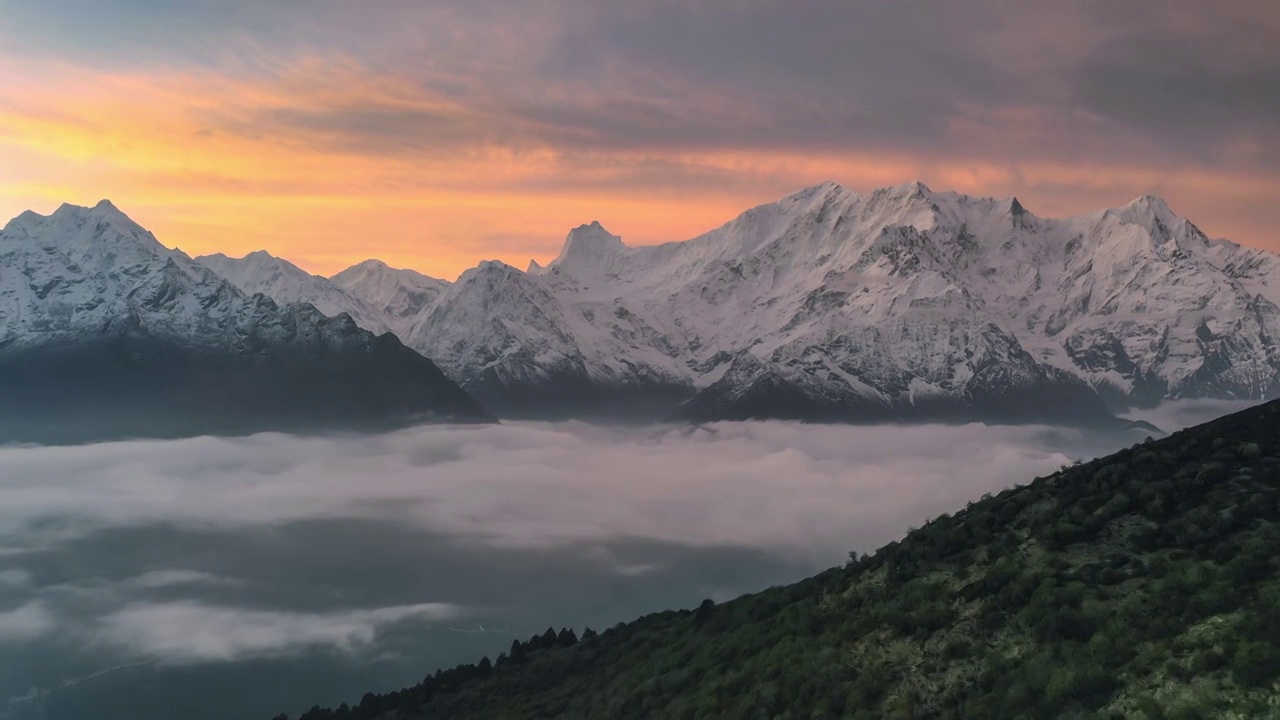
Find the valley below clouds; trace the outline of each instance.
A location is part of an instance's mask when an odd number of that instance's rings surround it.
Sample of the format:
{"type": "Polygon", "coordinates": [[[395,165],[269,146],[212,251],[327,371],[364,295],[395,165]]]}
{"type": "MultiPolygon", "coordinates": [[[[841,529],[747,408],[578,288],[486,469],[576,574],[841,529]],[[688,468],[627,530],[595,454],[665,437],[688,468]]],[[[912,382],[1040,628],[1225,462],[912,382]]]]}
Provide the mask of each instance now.
{"type": "Polygon", "coordinates": [[[172,690],[170,710],[207,701],[233,680],[257,687],[226,707],[227,717],[295,712],[317,702],[356,701],[365,690],[410,684],[437,667],[492,656],[549,625],[600,629],[648,612],[719,600],[797,580],[843,561],[849,552],[870,552],[940,513],[961,509],[968,502],[1141,439],[1041,426],[846,426],[766,422],[607,427],[568,422],[462,426],[421,426],[379,435],[204,437],[172,441],[128,441],[69,447],[0,447],[0,695],[0,718],[70,717],[89,704],[107,717],[148,717],[130,699],[141,684],[172,690]]]}

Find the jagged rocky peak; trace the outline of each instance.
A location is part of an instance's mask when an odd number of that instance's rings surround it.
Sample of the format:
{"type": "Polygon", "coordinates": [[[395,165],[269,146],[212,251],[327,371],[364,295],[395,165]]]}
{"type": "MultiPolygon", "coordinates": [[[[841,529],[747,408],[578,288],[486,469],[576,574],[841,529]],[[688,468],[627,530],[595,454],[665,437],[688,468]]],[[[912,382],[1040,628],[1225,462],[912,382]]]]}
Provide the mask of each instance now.
{"type": "Polygon", "coordinates": [[[569,232],[561,253],[562,257],[576,253],[585,252],[592,253],[611,250],[625,247],[620,236],[613,235],[604,228],[599,221],[592,221],[591,223],[578,226],[569,232]]]}
{"type": "Polygon", "coordinates": [[[1033,213],[1027,210],[1017,197],[1011,196],[997,202],[997,207],[1002,210],[1001,215],[1016,230],[1030,230],[1036,226],[1038,219],[1033,213]]]}
{"type": "Polygon", "coordinates": [[[586,273],[611,270],[630,249],[623,243],[622,238],[609,232],[597,220],[589,224],[579,226],[570,231],[560,253],[550,266],[571,274],[586,273]]]}

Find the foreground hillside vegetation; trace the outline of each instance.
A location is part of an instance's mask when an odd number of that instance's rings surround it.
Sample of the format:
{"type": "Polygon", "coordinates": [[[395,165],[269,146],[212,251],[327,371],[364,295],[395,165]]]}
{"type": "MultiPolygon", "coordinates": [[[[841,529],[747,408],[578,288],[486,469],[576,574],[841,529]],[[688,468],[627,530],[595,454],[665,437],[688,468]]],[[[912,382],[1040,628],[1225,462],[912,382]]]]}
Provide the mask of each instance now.
{"type": "Polygon", "coordinates": [[[755,718],[785,720],[828,718],[1163,718],[1280,717],[1280,471],[1280,404],[1271,403],[1062,471],[936,519],[876,552],[797,584],[687,611],[658,613],[580,639],[568,631],[539,636],[496,659],[436,673],[417,686],[385,695],[366,695],[357,706],[306,712],[300,720],[396,718],[755,718]]]}

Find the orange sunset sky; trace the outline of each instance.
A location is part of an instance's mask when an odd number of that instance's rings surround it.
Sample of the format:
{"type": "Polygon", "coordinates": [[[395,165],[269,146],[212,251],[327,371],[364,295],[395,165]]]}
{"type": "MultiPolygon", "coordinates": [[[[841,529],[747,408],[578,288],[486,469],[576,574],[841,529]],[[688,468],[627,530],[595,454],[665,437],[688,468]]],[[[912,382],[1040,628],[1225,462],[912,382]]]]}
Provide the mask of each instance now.
{"type": "Polygon", "coordinates": [[[597,219],[632,245],[686,239],[798,188],[830,179],[859,191],[919,178],[936,190],[1019,197],[1033,213],[1052,216],[1117,206],[1145,192],[1161,195],[1210,235],[1280,251],[1280,4],[1268,1],[1220,3],[1208,20],[1200,2],[1035,3],[976,0],[971,3],[743,2],[388,1],[194,0],[169,6],[152,0],[23,2],[0,0],[0,217],[108,198],[165,242],[192,254],[265,250],[325,275],[371,256],[447,279],[489,257],[518,265],[553,258],[570,227],[597,219]]]}

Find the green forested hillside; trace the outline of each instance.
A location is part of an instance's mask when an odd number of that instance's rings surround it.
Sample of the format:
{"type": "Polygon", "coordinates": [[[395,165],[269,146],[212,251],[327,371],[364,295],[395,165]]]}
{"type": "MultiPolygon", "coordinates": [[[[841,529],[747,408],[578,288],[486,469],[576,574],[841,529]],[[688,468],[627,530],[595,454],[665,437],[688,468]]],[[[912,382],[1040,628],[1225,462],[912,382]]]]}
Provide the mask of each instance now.
{"type": "Polygon", "coordinates": [[[419,686],[383,696],[367,695],[356,707],[309,711],[303,720],[378,718],[760,718],[765,719],[886,718],[1280,717],[1280,404],[1272,403],[1062,471],[936,519],[897,542],[805,581],[699,609],[656,614],[580,639],[567,632],[551,633],[515,647],[511,654],[431,676],[419,686]]]}

